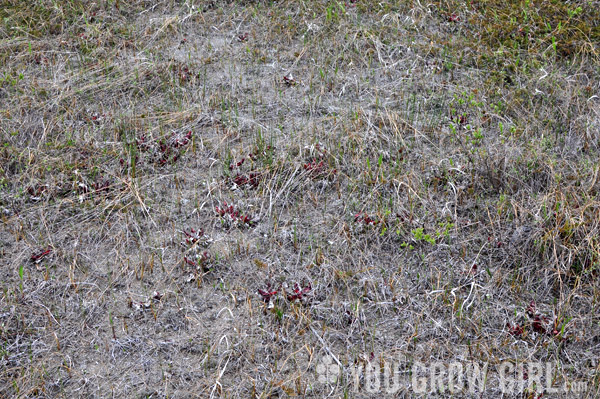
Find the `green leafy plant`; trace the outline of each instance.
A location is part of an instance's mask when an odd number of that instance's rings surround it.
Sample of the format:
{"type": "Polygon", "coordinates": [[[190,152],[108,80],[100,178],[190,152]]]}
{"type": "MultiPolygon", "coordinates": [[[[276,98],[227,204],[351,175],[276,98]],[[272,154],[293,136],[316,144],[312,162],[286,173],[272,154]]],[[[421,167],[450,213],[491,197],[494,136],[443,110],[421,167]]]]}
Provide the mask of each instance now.
{"type": "Polygon", "coordinates": [[[418,242],[423,241],[427,242],[433,245],[436,243],[435,238],[428,234],[425,234],[423,228],[419,228],[411,230],[412,235],[413,233],[413,238],[418,242]]]}

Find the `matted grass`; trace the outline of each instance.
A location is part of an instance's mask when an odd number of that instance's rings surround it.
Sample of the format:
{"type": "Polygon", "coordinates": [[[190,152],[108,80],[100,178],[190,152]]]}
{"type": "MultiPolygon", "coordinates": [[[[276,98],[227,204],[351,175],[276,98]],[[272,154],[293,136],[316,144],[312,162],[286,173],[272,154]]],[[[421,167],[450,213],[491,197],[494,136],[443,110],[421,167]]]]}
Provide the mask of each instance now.
{"type": "Polygon", "coordinates": [[[497,366],[503,363],[552,363],[551,386],[572,388],[543,392],[545,397],[598,397],[599,275],[600,5],[597,1],[315,1],[5,1],[0,2],[0,370],[0,397],[373,397],[469,397],[468,386],[441,386],[417,393],[409,372],[415,364],[489,364],[486,389],[474,396],[536,398],[542,393],[526,386],[501,395],[497,366]],[[367,369],[400,360],[402,387],[392,395],[382,387],[369,391],[367,369]],[[339,379],[322,380],[323,361],[339,361],[339,379]]]}

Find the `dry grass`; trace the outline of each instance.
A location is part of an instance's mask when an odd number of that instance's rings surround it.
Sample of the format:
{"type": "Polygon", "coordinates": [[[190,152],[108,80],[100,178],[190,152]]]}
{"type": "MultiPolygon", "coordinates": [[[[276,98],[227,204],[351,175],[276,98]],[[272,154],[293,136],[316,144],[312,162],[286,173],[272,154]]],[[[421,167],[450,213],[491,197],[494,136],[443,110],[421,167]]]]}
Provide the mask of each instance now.
{"type": "MultiPolygon", "coordinates": [[[[599,182],[600,118],[599,1],[347,1],[48,1],[0,0],[0,271],[0,397],[369,397],[365,388],[355,391],[351,368],[401,357],[408,363],[461,362],[553,362],[555,385],[586,383],[585,398],[598,396],[600,220],[599,182]],[[316,367],[329,354],[344,366],[339,381],[320,384],[316,367]]],[[[492,372],[485,397],[539,398],[528,389],[502,396],[492,372]]],[[[418,394],[407,389],[395,397],[468,397],[466,392],[418,394]]],[[[577,397],[573,392],[561,392],[543,397],[577,397]]]]}

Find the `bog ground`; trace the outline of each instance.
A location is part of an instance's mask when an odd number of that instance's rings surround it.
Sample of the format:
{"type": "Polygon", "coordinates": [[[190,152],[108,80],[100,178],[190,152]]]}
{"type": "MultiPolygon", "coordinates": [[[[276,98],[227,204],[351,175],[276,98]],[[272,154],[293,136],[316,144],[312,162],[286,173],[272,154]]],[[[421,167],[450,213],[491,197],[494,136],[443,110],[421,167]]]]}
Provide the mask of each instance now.
{"type": "Polygon", "coordinates": [[[418,397],[593,398],[599,395],[600,317],[600,199],[600,4],[597,0],[555,1],[528,0],[338,1],[49,1],[0,0],[0,397],[49,398],[98,397],[133,398],[418,397]],[[523,371],[522,386],[503,392],[498,364],[551,364],[542,385],[523,371]],[[448,364],[488,364],[484,391],[472,392],[467,382],[450,381],[448,364]],[[418,364],[439,371],[423,393],[412,382],[418,364]],[[391,387],[382,372],[394,360],[399,383],[391,387]],[[380,370],[381,387],[376,388],[368,371],[380,370]]]}

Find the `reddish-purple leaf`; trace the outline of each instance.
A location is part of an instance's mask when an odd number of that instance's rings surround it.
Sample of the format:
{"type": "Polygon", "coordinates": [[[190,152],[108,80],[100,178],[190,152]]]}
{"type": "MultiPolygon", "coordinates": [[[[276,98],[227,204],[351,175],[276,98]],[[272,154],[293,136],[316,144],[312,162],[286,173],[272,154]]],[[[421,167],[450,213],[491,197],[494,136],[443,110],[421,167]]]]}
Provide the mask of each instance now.
{"type": "Polygon", "coordinates": [[[46,256],[52,252],[51,248],[47,248],[47,249],[42,251],[37,254],[32,254],[30,258],[30,260],[36,263],[38,263],[46,256]]]}
{"type": "Polygon", "coordinates": [[[270,288],[267,288],[267,290],[258,289],[258,293],[262,296],[262,298],[265,303],[269,303],[272,297],[278,293],[278,291],[277,290],[269,291],[270,288]]]}

